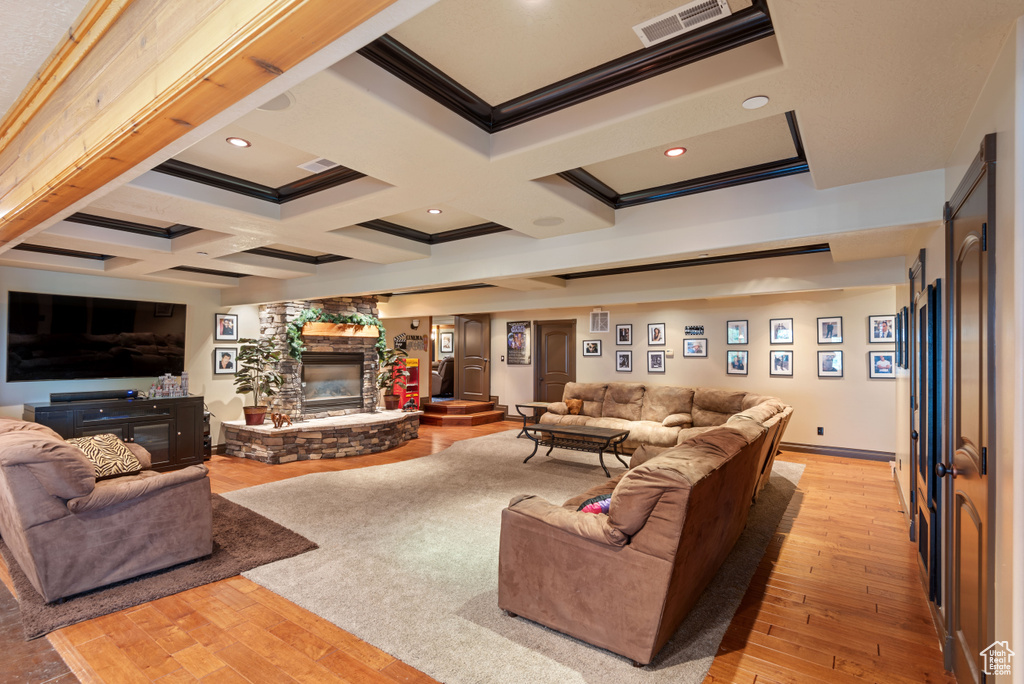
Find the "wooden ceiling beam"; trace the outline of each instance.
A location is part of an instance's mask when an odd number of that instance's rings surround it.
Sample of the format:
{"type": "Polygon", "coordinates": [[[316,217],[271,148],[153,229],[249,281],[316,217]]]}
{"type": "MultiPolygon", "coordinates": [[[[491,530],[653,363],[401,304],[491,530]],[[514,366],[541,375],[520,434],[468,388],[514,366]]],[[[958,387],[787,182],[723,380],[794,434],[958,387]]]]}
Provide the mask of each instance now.
{"type": "Polygon", "coordinates": [[[71,31],[0,126],[0,247],[120,176],[189,131],[326,46],[395,1],[384,0],[96,0],[79,20],[82,36],[71,31]]]}

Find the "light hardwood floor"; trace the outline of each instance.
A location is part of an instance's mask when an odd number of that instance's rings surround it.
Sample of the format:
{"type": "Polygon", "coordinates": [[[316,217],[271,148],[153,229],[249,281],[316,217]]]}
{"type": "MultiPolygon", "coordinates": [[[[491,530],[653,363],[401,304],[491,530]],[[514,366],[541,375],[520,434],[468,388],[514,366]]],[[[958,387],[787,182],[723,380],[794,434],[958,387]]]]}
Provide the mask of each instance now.
{"type": "MultiPolygon", "coordinates": [[[[941,653],[917,573],[916,561],[887,464],[785,452],[778,458],[807,465],[795,496],[726,634],[705,682],[811,682],[954,682],[943,670],[941,653]]],[[[273,682],[426,683],[435,681],[382,651],[240,576],[59,630],[47,637],[83,683],[273,682]]],[[[509,422],[462,428],[421,427],[421,438],[384,454],[272,466],[216,455],[210,463],[213,491],[224,492],[309,473],[362,467],[411,459],[439,451],[455,441],[509,429],[516,425],[509,422]]]]}

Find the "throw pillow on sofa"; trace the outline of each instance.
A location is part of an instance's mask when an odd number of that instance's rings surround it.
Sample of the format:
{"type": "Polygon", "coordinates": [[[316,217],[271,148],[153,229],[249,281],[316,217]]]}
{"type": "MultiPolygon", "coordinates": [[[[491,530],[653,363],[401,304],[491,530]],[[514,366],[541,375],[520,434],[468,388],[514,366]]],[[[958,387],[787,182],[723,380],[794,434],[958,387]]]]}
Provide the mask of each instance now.
{"type": "Polygon", "coordinates": [[[581,512],[598,514],[603,513],[607,514],[610,506],[611,493],[594,497],[587,500],[580,504],[577,510],[581,512]]]}
{"type": "Polygon", "coordinates": [[[142,469],[141,464],[135,456],[115,434],[101,434],[87,437],[69,439],[67,442],[79,448],[93,464],[95,468],[97,481],[108,479],[125,475],[138,474],[142,469]]]}
{"type": "Polygon", "coordinates": [[[583,400],[579,399],[567,399],[565,402],[570,415],[579,415],[583,407],[583,400]]]}

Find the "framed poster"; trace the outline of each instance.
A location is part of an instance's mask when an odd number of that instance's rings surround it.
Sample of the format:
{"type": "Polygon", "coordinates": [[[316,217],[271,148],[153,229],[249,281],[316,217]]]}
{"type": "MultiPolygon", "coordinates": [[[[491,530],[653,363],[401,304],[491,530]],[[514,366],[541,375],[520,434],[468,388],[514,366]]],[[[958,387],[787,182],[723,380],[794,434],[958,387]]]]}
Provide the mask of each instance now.
{"type": "Polygon", "coordinates": [[[616,324],[616,345],[632,345],[632,324],[616,324]]]}
{"type": "Polygon", "coordinates": [[[707,340],[704,338],[695,338],[693,339],[685,339],[684,344],[683,357],[707,357],[707,340]]]}
{"type": "Polygon", "coordinates": [[[792,344],[794,340],[793,329],[793,318],[783,318],[781,319],[770,319],[770,344],[792,344]]]}
{"type": "Polygon", "coordinates": [[[231,347],[214,347],[214,374],[218,375],[223,374],[228,374],[233,375],[237,367],[237,348],[231,347]]]}
{"type": "Polygon", "coordinates": [[[651,346],[660,346],[666,344],[665,323],[652,323],[648,325],[648,344],[651,346]]]}
{"type": "Polygon", "coordinates": [[[598,357],[602,355],[602,340],[583,340],[583,356],[586,357],[592,356],[593,357],[598,357]]]}
{"type": "Polygon", "coordinates": [[[616,372],[625,372],[627,373],[632,372],[632,350],[616,350],[616,372]]]}
{"type": "Polygon", "coordinates": [[[843,352],[840,350],[830,350],[828,351],[818,351],[818,377],[843,377],[843,352]]]}
{"type": "Polygon", "coordinates": [[[531,321],[507,322],[507,365],[531,365],[531,321]]]}
{"type": "Polygon", "coordinates": [[[238,341],[239,337],[238,332],[238,316],[234,314],[225,314],[217,313],[215,316],[215,341],[238,341]]]}
{"type": "Polygon", "coordinates": [[[896,340],[896,315],[877,315],[868,317],[869,343],[884,343],[893,344],[896,340]]]}
{"type": "Polygon", "coordinates": [[[891,350],[885,351],[869,351],[869,377],[873,379],[884,378],[895,378],[895,370],[896,366],[895,357],[895,351],[891,350]]]}
{"type": "Polygon", "coordinates": [[[647,367],[648,373],[665,373],[665,350],[648,350],[647,355],[647,367]]]}
{"type": "Polygon", "coordinates": [[[817,318],[817,332],[819,344],[835,344],[843,342],[842,317],[839,316],[835,317],[821,317],[817,318]]]}
{"type": "Polygon", "coordinates": [[[727,374],[740,375],[748,375],[748,351],[744,350],[731,350],[727,352],[727,374]]]}
{"type": "Polygon", "coordinates": [[[452,354],[454,351],[454,331],[450,331],[446,332],[441,332],[439,338],[439,350],[441,354],[452,354]]]}
{"type": "Polygon", "coordinates": [[[770,350],[770,376],[793,376],[793,350],[770,350]]]}
{"type": "Polygon", "coordinates": [[[748,320],[731,320],[727,322],[727,344],[732,345],[744,345],[748,343],[748,320]]]}

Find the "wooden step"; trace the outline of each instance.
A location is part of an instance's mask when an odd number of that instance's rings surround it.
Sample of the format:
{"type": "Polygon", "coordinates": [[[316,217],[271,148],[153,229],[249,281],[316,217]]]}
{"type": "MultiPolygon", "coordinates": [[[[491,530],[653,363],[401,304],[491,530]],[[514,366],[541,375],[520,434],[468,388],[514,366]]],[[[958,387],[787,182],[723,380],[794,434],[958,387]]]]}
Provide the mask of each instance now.
{"type": "Polygon", "coordinates": [[[420,416],[420,424],[449,427],[456,426],[473,426],[498,422],[505,420],[505,416],[503,411],[492,410],[466,414],[447,414],[427,412],[420,416]]]}
{"type": "Polygon", "coordinates": [[[453,415],[462,415],[480,413],[486,412],[494,410],[494,402],[488,402],[470,401],[460,400],[451,400],[453,401],[424,403],[421,409],[430,414],[453,415]]]}

